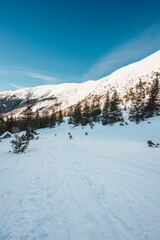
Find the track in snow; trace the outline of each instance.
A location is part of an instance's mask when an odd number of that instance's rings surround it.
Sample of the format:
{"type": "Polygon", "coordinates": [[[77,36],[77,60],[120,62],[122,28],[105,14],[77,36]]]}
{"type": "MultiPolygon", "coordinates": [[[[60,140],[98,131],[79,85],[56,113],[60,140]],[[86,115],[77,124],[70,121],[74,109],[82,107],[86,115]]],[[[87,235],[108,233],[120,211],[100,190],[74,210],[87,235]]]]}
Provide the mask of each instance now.
{"type": "Polygon", "coordinates": [[[40,139],[37,141],[33,141],[27,153],[23,155],[16,155],[11,153],[7,153],[9,149],[9,140],[4,140],[0,145],[0,239],[5,240],[34,239],[39,240],[43,239],[52,240],[102,240],[106,239],[111,240],[158,240],[160,235],[160,190],[159,186],[160,180],[160,149],[151,149],[146,146],[145,138],[150,137],[151,132],[155,137],[157,130],[160,128],[156,121],[150,130],[146,131],[149,125],[139,126],[134,125],[125,127],[99,127],[89,130],[89,135],[85,136],[86,129],[83,130],[79,128],[68,130],[66,126],[61,127],[54,129],[41,130],[40,139]],[[73,140],[69,140],[67,132],[71,131],[73,135],[73,140]],[[138,127],[137,141],[135,135],[135,131],[138,127]],[[57,132],[57,137],[54,136],[55,132],[57,132]]]}

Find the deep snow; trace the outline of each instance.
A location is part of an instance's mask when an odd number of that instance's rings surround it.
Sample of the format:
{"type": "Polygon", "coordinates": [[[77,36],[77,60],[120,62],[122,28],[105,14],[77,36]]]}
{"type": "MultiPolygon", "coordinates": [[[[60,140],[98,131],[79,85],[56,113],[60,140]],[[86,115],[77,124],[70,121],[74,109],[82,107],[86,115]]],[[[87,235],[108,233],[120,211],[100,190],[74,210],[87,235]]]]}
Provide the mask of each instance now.
{"type": "Polygon", "coordinates": [[[105,240],[159,240],[160,230],[160,148],[149,148],[145,142],[150,139],[154,142],[160,142],[160,118],[156,117],[151,120],[151,124],[144,122],[137,125],[133,123],[123,127],[118,124],[104,127],[100,125],[96,125],[92,130],[88,127],[83,128],[71,128],[67,123],[53,129],[44,129],[40,130],[40,139],[32,142],[28,149],[26,154],[18,155],[8,152],[11,150],[10,139],[3,140],[0,144],[0,239],[25,240],[105,240]],[[72,140],[69,139],[68,132],[70,131],[73,136],[72,140]],[[85,135],[85,131],[88,131],[88,136],[85,135]]]}

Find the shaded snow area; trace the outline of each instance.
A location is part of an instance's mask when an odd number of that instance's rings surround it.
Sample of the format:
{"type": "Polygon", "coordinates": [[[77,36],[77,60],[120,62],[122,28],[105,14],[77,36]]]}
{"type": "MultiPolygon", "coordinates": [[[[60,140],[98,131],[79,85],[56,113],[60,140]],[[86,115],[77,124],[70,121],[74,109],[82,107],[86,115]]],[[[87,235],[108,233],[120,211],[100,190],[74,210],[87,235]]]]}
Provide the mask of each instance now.
{"type": "Polygon", "coordinates": [[[127,126],[119,126],[119,124],[104,127],[100,125],[96,125],[92,131],[88,126],[83,129],[81,127],[71,128],[67,123],[53,129],[44,129],[40,130],[40,139],[31,143],[26,154],[18,155],[8,152],[11,150],[10,139],[5,139],[0,144],[0,240],[10,240],[78,240],[160,240],[160,148],[148,148],[146,141],[151,140],[154,142],[160,142],[160,118],[151,119],[151,124],[144,122],[138,125],[131,123],[127,126]],[[73,139],[69,139],[68,132],[71,132],[73,139]],[[84,135],[87,130],[89,135],[84,135]]]}

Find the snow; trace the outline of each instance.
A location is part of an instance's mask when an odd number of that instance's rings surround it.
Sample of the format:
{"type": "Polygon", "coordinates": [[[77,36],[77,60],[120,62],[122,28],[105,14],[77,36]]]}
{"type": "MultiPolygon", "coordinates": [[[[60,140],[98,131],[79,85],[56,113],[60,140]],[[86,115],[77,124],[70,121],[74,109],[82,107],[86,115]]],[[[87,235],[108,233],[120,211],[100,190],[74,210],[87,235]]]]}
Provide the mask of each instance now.
{"type": "Polygon", "coordinates": [[[7,131],[1,135],[0,138],[3,138],[1,139],[5,138],[6,135],[12,136],[13,135],[9,132],[7,131]]]}
{"type": "Polygon", "coordinates": [[[114,240],[158,240],[160,235],[160,148],[148,148],[146,141],[160,142],[159,134],[160,130],[160,118],[156,117],[150,120],[151,124],[143,122],[138,125],[129,122],[128,126],[119,126],[119,124],[104,127],[98,124],[92,129],[86,127],[83,129],[79,127],[74,128],[66,124],[60,126],[53,129],[45,129],[39,130],[41,136],[37,141],[33,141],[25,154],[17,155],[9,152],[11,149],[10,139],[5,139],[0,144],[0,239],[15,240],[26,239],[33,240],[101,240],[105,239],[114,240]],[[70,131],[74,139],[69,140],[68,131],[70,131]],[[88,131],[88,137],[84,134],[88,131]]]}
{"type": "MultiPolygon", "coordinates": [[[[146,82],[146,86],[150,84],[155,77],[155,73],[160,73],[160,51],[157,52],[149,56],[142,60],[119,69],[110,75],[96,81],[88,81],[81,83],[65,83],[57,85],[49,85],[32,88],[21,89],[13,91],[1,92],[0,94],[0,98],[17,99],[24,100],[28,97],[37,101],[34,106],[34,111],[41,109],[45,110],[51,107],[56,104],[59,104],[61,109],[63,110],[71,106],[84,99],[84,98],[88,98],[92,95],[97,95],[104,96],[108,90],[112,94],[115,88],[122,98],[126,95],[130,88],[134,88],[140,79],[144,82],[146,82]],[[50,100],[54,98],[57,100],[50,100]],[[48,101],[47,98],[51,98],[48,101]]],[[[18,117],[24,109],[22,108],[16,110],[16,117],[18,117]]]]}

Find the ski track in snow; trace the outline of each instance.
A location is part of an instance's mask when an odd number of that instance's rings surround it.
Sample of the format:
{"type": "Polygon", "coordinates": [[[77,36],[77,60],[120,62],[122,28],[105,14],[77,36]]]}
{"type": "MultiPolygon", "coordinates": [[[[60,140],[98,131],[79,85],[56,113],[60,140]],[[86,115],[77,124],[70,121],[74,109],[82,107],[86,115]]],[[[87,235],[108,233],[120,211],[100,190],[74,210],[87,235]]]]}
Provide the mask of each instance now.
{"type": "Polygon", "coordinates": [[[157,142],[158,132],[160,129],[159,118],[155,118],[151,126],[143,122],[143,127],[140,125],[132,124],[129,126],[121,127],[117,125],[113,127],[105,127],[97,126],[92,130],[87,127],[85,129],[77,128],[73,129],[68,126],[64,125],[54,129],[48,129],[40,130],[40,139],[32,142],[26,154],[20,155],[16,155],[8,152],[10,148],[9,140],[4,140],[0,145],[0,240],[7,240],[86,240],[159,240],[160,232],[160,149],[147,148],[146,141],[153,136],[157,142]],[[69,130],[73,135],[73,140],[69,139],[68,134],[69,130]],[[90,133],[87,137],[84,133],[86,130],[90,133]]]}

